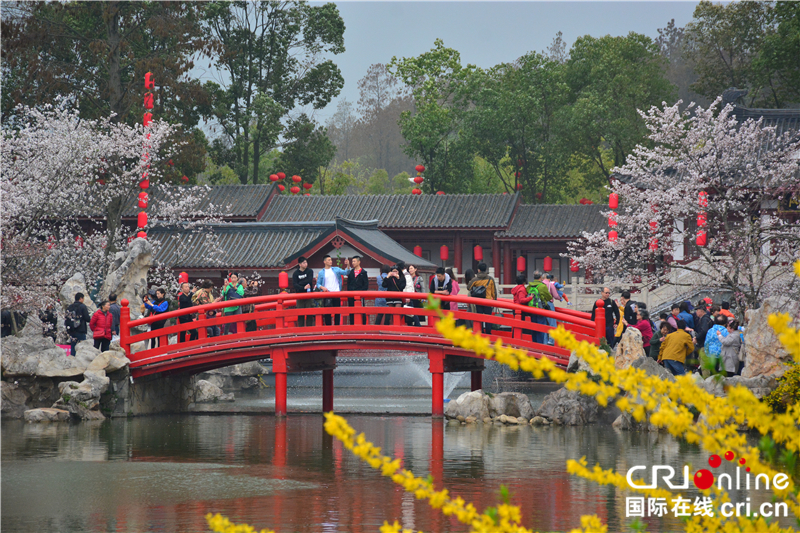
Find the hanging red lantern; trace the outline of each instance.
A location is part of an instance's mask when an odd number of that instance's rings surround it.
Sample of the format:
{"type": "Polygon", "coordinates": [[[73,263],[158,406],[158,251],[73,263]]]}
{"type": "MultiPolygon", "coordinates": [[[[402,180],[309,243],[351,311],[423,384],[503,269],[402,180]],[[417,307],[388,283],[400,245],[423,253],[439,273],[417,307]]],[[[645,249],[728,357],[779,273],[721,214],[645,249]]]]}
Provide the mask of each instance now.
{"type": "Polygon", "coordinates": [[[147,237],[147,236],[146,232],[142,231],[141,231],[137,233],[137,237],[146,239],[147,237]]]}
{"type": "Polygon", "coordinates": [[[148,179],[144,179],[140,181],[139,186],[142,189],[148,189],[150,184],[150,183],[148,179]]]}
{"type": "Polygon", "coordinates": [[[148,127],[152,121],[152,114],[148,112],[145,112],[143,116],[143,125],[144,127],[148,127]]]}
{"type": "Polygon", "coordinates": [[[273,174],[269,176],[270,181],[274,182],[278,181],[279,178],[278,177],[276,174],[273,174]]]}
{"type": "Polygon", "coordinates": [[[543,270],[546,272],[551,272],[552,270],[552,259],[549,255],[544,258],[543,265],[543,270]]]}
{"type": "Polygon", "coordinates": [[[415,183],[418,185],[420,185],[424,180],[425,179],[420,176],[416,176],[418,177],[413,178],[414,183],[415,183]]]}
{"type": "Polygon", "coordinates": [[[308,190],[312,189],[313,185],[310,183],[304,183],[303,186],[306,190],[308,190]]]}
{"type": "Polygon", "coordinates": [[[418,257],[422,257],[422,255],[423,251],[421,246],[418,245],[414,247],[413,251],[414,255],[418,257]]]}
{"type": "Polygon", "coordinates": [[[148,92],[144,96],[144,108],[150,110],[148,109],[153,109],[154,103],[154,101],[153,94],[148,92]]]}
{"type": "Polygon", "coordinates": [[[609,215],[608,220],[609,227],[615,227],[618,225],[617,220],[617,213],[612,211],[609,215]]]}
{"type": "Polygon", "coordinates": [[[543,198],[543,194],[541,192],[537,192],[535,195],[535,196],[537,200],[541,200],[543,198]]]}
{"type": "Polygon", "coordinates": [[[281,289],[288,289],[289,285],[289,277],[287,272],[283,271],[281,272],[280,272],[278,277],[279,287],[281,289]]]}
{"type": "Polygon", "coordinates": [[[167,165],[171,167],[174,166],[173,160],[171,159],[170,159],[167,164],[167,165]]]}
{"type": "Polygon", "coordinates": [[[189,278],[188,273],[184,272],[181,272],[179,275],[178,279],[179,283],[189,282],[189,278]]]}
{"type": "Polygon", "coordinates": [[[439,191],[435,194],[440,195],[445,195],[445,192],[443,191],[439,191]]]}
{"type": "Polygon", "coordinates": [[[97,183],[102,186],[106,184],[105,180],[101,178],[97,180],[97,183]]]}
{"type": "Polygon", "coordinates": [[[579,272],[580,268],[579,263],[573,259],[570,259],[570,271],[574,273],[579,272]]]}
{"type": "Polygon", "coordinates": [[[181,178],[181,180],[183,183],[187,183],[189,182],[189,178],[187,176],[183,175],[181,178]]]}
{"type": "Polygon", "coordinates": [[[484,257],[482,248],[480,245],[476,245],[473,249],[473,256],[476,261],[482,261],[484,257]]]}
{"type": "Polygon", "coordinates": [[[518,159],[517,161],[517,165],[518,167],[522,167],[524,163],[522,159],[518,159]]]}
{"type": "Polygon", "coordinates": [[[302,196],[311,196],[311,195],[310,193],[306,193],[302,196]]]}
{"type": "Polygon", "coordinates": [[[611,242],[616,242],[618,238],[618,234],[617,231],[613,230],[611,230],[608,235],[608,240],[611,242]]]}
{"type": "Polygon", "coordinates": [[[294,183],[299,183],[303,180],[302,179],[299,175],[293,175],[292,178],[291,178],[294,183]]]}
{"type": "Polygon", "coordinates": [[[523,256],[519,256],[517,259],[516,264],[516,268],[518,272],[525,272],[526,270],[526,258],[523,256]]]}
{"type": "Polygon", "coordinates": [[[617,209],[618,207],[619,201],[619,197],[617,193],[611,193],[609,196],[609,208],[612,209],[617,209]]]}
{"type": "Polygon", "coordinates": [[[425,167],[422,165],[420,164],[415,167],[416,172],[421,173],[425,171],[425,167]]]}
{"type": "Polygon", "coordinates": [[[285,186],[281,184],[279,184],[278,187],[281,192],[283,192],[285,190],[285,186]]]}
{"type": "Polygon", "coordinates": [[[657,231],[657,226],[658,224],[656,220],[653,220],[649,223],[651,231],[653,232],[657,231]]]}
{"type": "Polygon", "coordinates": [[[412,190],[412,194],[415,195],[421,195],[422,193],[421,189],[415,188],[412,190]]]}
{"type": "Polygon", "coordinates": [[[707,215],[705,211],[702,211],[698,213],[697,218],[697,226],[701,228],[705,227],[707,224],[707,215]]]}
{"type": "Polygon", "coordinates": [[[705,247],[707,244],[707,235],[706,231],[699,231],[696,238],[696,242],[697,246],[701,247],[705,247]]]}
{"type": "Polygon", "coordinates": [[[705,191],[701,191],[699,194],[699,205],[702,207],[707,207],[708,205],[708,195],[705,191]]]}
{"type": "Polygon", "coordinates": [[[83,238],[79,235],[78,234],[75,238],[75,241],[76,247],[81,248],[83,248],[84,244],[84,242],[83,238]]]}
{"type": "Polygon", "coordinates": [[[277,175],[278,179],[282,181],[283,180],[284,180],[286,176],[285,173],[281,172],[278,172],[277,175]]]}
{"type": "Polygon", "coordinates": [[[291,193],[296,195],[297,194],[301,191],[300,187],[296,186],[292,186],[290,189],[290,191],[291,193]]]}
{"type": "Polygon", "coordinates": [[[449,250],[447,246],[443,244],[440,248],[440,256],[441,260],[446,261],[449,257],[449,250]]]}
{"type": "Polygon", "coordinates": [[[656,251],[658,248],[658,240],[656,237],[652,237],[649,242],[649,250],[652,251],[656,251]]]}
{"type": "Polygon", "coordinates": [[[145,79],[144,86],[145,89],[150,90],[154,89],[154,77],[152,73],[148,71],[145,75],[145,79]]]}
{"type": "Polygon", "coordinates": [[[148,202],[148,194],[145,192],[140,192],[138,195],[138,207],[141,208],[147,208],[148,202]]]}
{"type": "Polygon", "coordinates": [[[522,190],[523,186],[521,183],[519,183],[516,185],[516,189],[519,191],[522,190]]]}
{"type": "Polygon", "coordinates": [[[147,226],[148,219],[147,214],[146,212],[142,211],[138,214],[137,220],[137,224],[139,228],[143,228],[147,226]]]}

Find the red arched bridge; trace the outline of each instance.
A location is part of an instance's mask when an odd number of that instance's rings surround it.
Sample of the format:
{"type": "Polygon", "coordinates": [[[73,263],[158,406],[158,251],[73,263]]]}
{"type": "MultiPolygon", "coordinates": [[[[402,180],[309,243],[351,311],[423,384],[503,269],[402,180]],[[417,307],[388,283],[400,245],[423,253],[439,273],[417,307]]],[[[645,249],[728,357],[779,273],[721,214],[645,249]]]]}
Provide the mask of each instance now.
{"type": "MultiPolygon", "coordinates": [[[[222,310],[234,302],[220,302],[178,310],[130,321],[129,303],[123,299],[120,326],[120,343],[131,361],[130,367],[133,378],[157,374],[197,373],[242,362],[271,358],[275,375],[276,415],[285,415],[287,411],[287,373],[323,370],[323,412],[333,410],[333,371],[339,350],[385,350],[427,353],[432,380],[432,412],[435,417],[443,415],[443,372],[472,371],[472,390],[480,389],[484,360],[471,352],[455,347],[435,330],[438,312],[420,307],[374,307],[375,298],[397,299],[423,306],[428,294],[361,291],[333,293],[339,302],[332,301],[329,293],[281,294],[248,298],[234,301],[238,306],[254,306],[254,312],[223,316],[222,310]],[[194,320],[159,329],[149,330],[150,323],[189,316],[194,320]],[[212,336],[218,331],[232,330],[235,323],[236,333],[212,336]],[[168,338],[174,336],[185,341],[170,344],[168,338]],[[340,307],[322,307],[333,303],[339,303],[340,307]],[[414,317],[419,318],[421,326],[415,326],[414,317]],[[381,317],[381,324],[373,324],[381,317]]],[[[547,357],[561,365],[566,365],[570,354],[564,349],[534,341],[537,333],[546,333],[552,327],[531,321],[533,315],[554,319],[581,340],[597,343],[605,333],[605,324],[600,312],[598,322],[590,321],[590,314],[562,308],[552,311],[518,305],[506,300],[488,300],[462,296],[438,296],[443,303],[455,302],[460,309],[453,312],[457,320],[472,324],[475,332],[490,326],[492,339],[500,338],[508,345],[526,350],[536,356],[547,357]],[[495,312],[491,315],[470,311],[470,305],[483,306],[491,304],[495,312]]]]}

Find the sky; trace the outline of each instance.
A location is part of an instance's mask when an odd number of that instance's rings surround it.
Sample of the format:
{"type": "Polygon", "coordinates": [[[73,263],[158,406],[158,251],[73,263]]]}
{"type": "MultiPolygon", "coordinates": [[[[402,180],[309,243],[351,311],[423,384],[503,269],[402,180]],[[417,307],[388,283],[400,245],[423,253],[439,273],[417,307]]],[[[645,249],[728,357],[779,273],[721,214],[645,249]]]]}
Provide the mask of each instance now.
{"type": "Polygon", "coordinates": [[[357,81],[364,76],[369,66],[375,63],[387,63],[394,57],[413,57],[431,49],[436,38],[441,38],[446,46],[460,52],[462,63],[487,68],[502,62],[509,62],[530,51],[544,52],[560,30],[569,50],[577,37],[587,34],[596,37],[607,35],[617,36],[635,32],[656,38],[658,28],[664,28],[672,18],[679,27],[690,22],[697,2],[668,1],[614,2],[459,2],[451,1],[429,2],[374,2],[348,1],[336,3],[345,24],[345,52],[331,57],[341,70],[346,83],[340,96],[323,110],[314,113],[315,119],[324,123],[335,111],[338,99],[344,97],[355,104],[358,99],[357,81]]]}

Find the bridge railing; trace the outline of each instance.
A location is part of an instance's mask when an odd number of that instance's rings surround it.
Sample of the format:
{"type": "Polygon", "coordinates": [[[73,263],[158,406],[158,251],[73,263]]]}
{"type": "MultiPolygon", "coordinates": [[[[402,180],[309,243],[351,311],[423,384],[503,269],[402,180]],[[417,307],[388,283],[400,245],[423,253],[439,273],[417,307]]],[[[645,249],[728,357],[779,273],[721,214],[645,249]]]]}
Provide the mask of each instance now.
{"type": "MultiPolygon", "coordinates": [[[[285,293],[207,304],[131,320],[129,302],[123,299],[120,323],[120,343],[131,361],[133,367],[165,361],[177,355],[188,357],[208,349],[208,345],[224,343],[228,348],[255,339],[267,339],[274,343],[292,337],[301,337],[310,341],[322,337],[329,341],[337,337],[390,337],[419,343],[444,341],[434,328],[439,317],[436,311],[423,308],[427,293],[356,291],[331,293],[317,292],[299,294],[285,293]],[[379,298],[407,302],[420,307],[374,307],[374,300],[379,298]],[[225,315],[223,309],[254,305],[253,312],[225,315]],[[147,330],[155,322],[168,321],[174,318],[178,323],[167,327],[147,330]],[[222,333],[235,323],[237,332],[214,337],[216,327],[222,333]],[[324,307],[326,298],[338,300],[339,307],[324,307]],[[169,338],[176,335],[179,340],[182,332],[185,336],[184,342],[169,343],[169,338]],[[311,307],[297,307],[298,302],[312,300],[311,307]],[[380,314],[384,323],[388,315],[390,324],[374,324],[380,314]],[[132,345],[145,342],[144,348],[133,352],[132,345]],[[192,321],[180,323],[179,318],[192,316],[192,321]],[[420,318],[421,327],[414,326],[414,317],[420,318]],[[413,325],[406,323],[407,316],[413,325]],[[158,345],[148,348],[148,343],[158,345]]],[[[562,308],[553,311],[518,305],[506,300],[489,300],[464,296],[436,295],[443,304],[456,303],[460,308],[453,312],[455,319],[464,323],[472,322],[475,331],[481,331],[484,325],[491,329],[490,337],[503,339],[506,343],[541,354],[564,364],[570,355],[565,349],[535,341],[531,333],[547,333],[553,326],[530,321],[534,317],[551,318],[571,332],[579,339],[597,344],[606,333],[603,312],[597,313],[598,321],[592,321],[588,313],[562,308]],[[470,305],[492,308],[492,314],[477,313],[470,305]]]]}

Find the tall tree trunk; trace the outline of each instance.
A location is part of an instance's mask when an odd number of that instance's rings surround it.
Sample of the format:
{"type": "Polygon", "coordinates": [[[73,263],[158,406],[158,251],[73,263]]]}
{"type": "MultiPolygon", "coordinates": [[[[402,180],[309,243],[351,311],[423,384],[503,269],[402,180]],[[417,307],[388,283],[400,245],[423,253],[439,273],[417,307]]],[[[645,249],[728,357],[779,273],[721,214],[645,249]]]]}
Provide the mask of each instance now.
{"type": "Polygon", "coordinates": [[[118,196],[109,202],[106,208],[106,215],[107,227],[106,231],[107,241],[105,251],[106,262],[110,265],[110,259],[116,254],[118,250],[116,246],[115,236],[118,230],[121,226],[122,211],[124,207],[124,198],[118,196]]]}
{"type": "Polygon", "coordinates": [[[121,76],[120,71],[120,45],[121,37],[119,31],[119,18],[120,2],[108,2],[106,12],[106,26],[109,58],[108,67],[108,78],[109,102],[111,110],[116,114],[113,120],[118,122],[123,119],[123,93],[121,76]]]}

